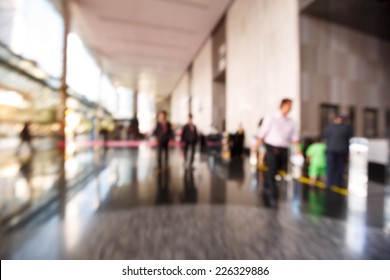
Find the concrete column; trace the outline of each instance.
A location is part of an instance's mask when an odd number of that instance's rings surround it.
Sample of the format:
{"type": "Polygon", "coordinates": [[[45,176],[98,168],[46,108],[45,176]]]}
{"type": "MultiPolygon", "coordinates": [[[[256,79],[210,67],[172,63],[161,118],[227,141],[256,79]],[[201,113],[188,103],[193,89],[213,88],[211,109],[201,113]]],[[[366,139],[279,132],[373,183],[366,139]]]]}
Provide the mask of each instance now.
{"type": "MultiPolygon", "coordinates": [[[[120,96],[118,90],[118,88],[115,88],[116,100],[116,111],[115,109],[116,113],[116,116],[118,116],[119,109],[120,105],[119,107],[120,101],[120,96]]],[[[115,116],[114,117],[115,119],[115,116]]]]}
{"type": "Polygon", "coordinates": [[[101,65],[101,63],[99,63],[100,71],[99,85],[98,92],[97,104],[96,105],[95,112],[94,129],[94,135],[95,139],[93,140],[99,140],[99,129],[100,121],[99,123],[100,118],[102,115],[102,86],[103,76],[104,74],[103,69],[101,65]]]}
{"type": "Polygon", "coordinates": [[[188,110],[189,114],[192,114],[192,102],[193,98],[192,87],[192,77],[193,73],[192,68],[192,63],[189,67],[188,71],[189,75],[188,87],[189,91],[188,96],[188,110]]]}
{"type": "Polygon", "coordinates": [[[138,90],[136,90],[135,92],[134,90],[133,99],[133,114],[135,119],[137,119],[138,111],[138,90]]]}
{"type": "MultiPolygon", "coordinates": [[[[70,25],[70,23],[69,0],[62,0],[63,19],[64,23],[63,40],[63,58],[62,73],[60,82],[59,99],[59,104],[57,110],[57,119],[60,125],[60,131],[61,141],[65,141],[65,115],[67,95],[67,86],[66,82],[67,76],[67,54],[68,36],[70,25]]],[[[64,146],[65,148],[65,142],[64,146]]]]}
{"type": "Polygon", "coordinates": [[[65,117],[67,94],[67,86],[66,82],[67,74],[67,55],[68,35],[70,27],[70,21],[69,0],[63,0],[62,5],[64,26],[63,39],[63,64],[60,89],[59,92],[59,104],[57,110],[57,119],[60,126],[60,135],[59,139],[60,143],[59,148],[59,162],[60,169],[58,186],[59,190],[60,206],[60,213],[62,218],[66,217],[65,216],[66,202],[66,192],[67,188],[66,185],[65,154],[66,148],[65,121],[65,117]]]}

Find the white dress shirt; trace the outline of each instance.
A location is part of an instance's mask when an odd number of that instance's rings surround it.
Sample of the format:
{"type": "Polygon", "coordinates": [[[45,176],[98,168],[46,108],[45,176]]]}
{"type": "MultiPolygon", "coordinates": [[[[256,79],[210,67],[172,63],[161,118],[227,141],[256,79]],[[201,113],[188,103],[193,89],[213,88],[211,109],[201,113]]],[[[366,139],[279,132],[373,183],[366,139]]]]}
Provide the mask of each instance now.
{"type": "Polygon", "coordinates": [[[273,115],[265,118],[263,123],[259,131],[259,138],[262,138],[266,144],[278,147],[288,148],[292,142],[298,142],[299,138],[294,121],[288,116],[284,116],[280,113],[282,112],[278,112],[273,115]]]}

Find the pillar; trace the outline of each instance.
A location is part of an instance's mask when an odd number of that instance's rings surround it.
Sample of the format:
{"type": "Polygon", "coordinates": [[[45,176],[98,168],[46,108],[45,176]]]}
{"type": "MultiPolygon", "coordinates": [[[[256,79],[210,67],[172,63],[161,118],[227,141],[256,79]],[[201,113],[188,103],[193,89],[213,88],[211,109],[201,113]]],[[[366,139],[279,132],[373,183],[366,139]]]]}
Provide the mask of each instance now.
{"type": "Polygon", "coordinates": [[[133,94],[133,113],[134,119],[137,119],[138,117],[138,90],[135,90],[133,94]]]}
{"type": "Polygon", "coordinates": [[[66,125],[65,121],[65,117],[67,94],[67,86],[66,82],[67,74],[67,54],[68,36],[70,25],[70,21],[69,0],[62,0],[62,8],[64,25],[63,36],[63,61],[61,81],[59,92],[59,104],[57,110],[57,120],[60,126],[59,139],[59,165],[60,169],[59,172],[58,187],[60,203],[60,213],[62,218],[65,217],[67,189],[66,184],[65,155],[66,157],[66,140],[65,129],[66,125]]]}

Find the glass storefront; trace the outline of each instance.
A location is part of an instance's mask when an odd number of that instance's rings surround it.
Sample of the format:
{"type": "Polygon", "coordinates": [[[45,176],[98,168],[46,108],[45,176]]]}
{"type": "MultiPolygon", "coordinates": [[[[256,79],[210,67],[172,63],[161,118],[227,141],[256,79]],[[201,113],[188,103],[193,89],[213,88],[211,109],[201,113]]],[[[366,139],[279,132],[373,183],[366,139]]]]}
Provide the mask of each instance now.
{"type": "Polygon", "coordinates": [[[115,129],[111,113],[117,109],[116,91],[113,87],[109,76],[102,74],[96,62],[85,46],[79,44],[80,40],[74,32],[70,36],[69,49],[68,86],[65,116],[67,148],[73,149],[71,156],[62,161],[57,148],[60,132],[60,125],[57,119],[57,112],[60,100],[60,79],[62,68],[63,28],[62,17],[50,0],[9,0],[6,4],[0,0],[1,25],[5,28],[0,28],[0,155],[1,159],[0,180],[0,222],[12,223],[13,216],[23,211],[34,211],[34,207],[48,203],[58,195],[57,183],[61,169],[66,169],[64,173],[70,188],[94,171],[94,167],[90,163],[94,155],[91,145],[91,140],[101,140],[100,130],[105,129],[109,131],[115,129]],[[32,148],[27,154],[25,145],[21,145],[21,132],[28,122],[32,148]],[[80,60],[80,56],[86,58],[87,62],[80,60]],[[98,101],[102,107],[97,106],[98,101]]]}
{"type": "Polygon", "coordinates": [[[14,53],[30,60],[36,61],[38,67],[44,69],[53,77],[60,78],[62,71],[63,27],[62,15],[59,13],[54,4],[55,0],[7,0],[0,4],[0,12],[2,18],[0,32],[0,42],[14,53]]]}
{"type": "Polygon", "coordinates": [[[48,75],[33,62],[22,58],[13,53],[3,45],[0,45],[0,133],[1,151],[11,151],[17,147],[19,143],[19,134],[26,122],[31,123],[30,130],[35,142],[46,141],[42,139],[58,135],[59,127],[56,121],[56,110],[58,103],[58,92],[56,89],[59,83],[48,75]]]}

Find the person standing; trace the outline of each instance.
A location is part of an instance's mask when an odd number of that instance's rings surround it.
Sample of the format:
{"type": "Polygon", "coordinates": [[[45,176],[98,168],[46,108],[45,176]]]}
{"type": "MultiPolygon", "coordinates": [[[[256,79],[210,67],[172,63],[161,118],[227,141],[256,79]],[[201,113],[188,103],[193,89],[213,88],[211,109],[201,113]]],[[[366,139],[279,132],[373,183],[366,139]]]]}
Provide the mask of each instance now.
{"type": "Polygon", "coordinates": [[[158,167],[161,168],[162,166],[162,155],[164,152],[165,156],[165,164],[168,165],[169,153],[168,151],[169,147],[169,142],[173,137],[173,133],[171,124],[167,119],[167,112],[165,111],[161,111],[158,118],[158,122],[153,134],[156,138],[157,139],[158,153],[158,167]]]}
{"type": "Polygon", "coordinates": [[[264,184],[265,190],[269,197],[271,206],[275,206],[275,200],[278,194],[275,178],[279,170],[287,170],[288,154],[288,149],[292,142],[295,146],[295,149],[298,154],[302,153],[299,146],[299,139],[295,123],[291,117],[288,117],[292,107],[292,99],[283,99],[280,104],[280,111],[274,114],[274,115],[266,117],[260,129],[258,137],[259,144],[263,145],[266,151],[265,158],[265,163],[269,170],[265,174],[265,180],[264,184]]]}
{"type": "Polygon", "coordinates": [[[244,151],[245,137],[245,132],[243,128],[242,124],[240,124],[238,129],[236,133],[234,138],[237,152],[237,156],[241,157],[244,151]]]}
{"type": "Polygon", "coordinates": [[[188,122],[183,128],[182,136],[181,140],[184,145],[184,155],[185,165],[188,167],[192,166],[194,159],[195,149],[198,138],[197,128],[196,127],[193,123],[193,119],[192,114],[189,114],[188,121],[188,122]],[[188,164],[187,159],[188,149],[190,149],[190,161],[188,164]]]}
{"type": "Polygon", "coordinates": [[[30,123],[28,122],[26,122],[23,127],[23,128],[20,133],[19,138],[20,136],[20,143],[17,150],[17,154],[19,154],[22,147],[25,142],[28,145],[30,152],[34,152],[34,149],[32,143],[32,136],[30,130],[30,123]]]}
{"type": "Polygon", "coordinates": [[[334,118],[333,122],[326,127],[324,135],[326,142],[327,147],[326,152],[327,167],[326,171],[327,175],[326,184],[328,191],[332,185],[333,186],[343,187],[343,179],[344,169],[348,154],[349,148],[349,141],[353,134],[352,126],[344,121],[346,117],[342,115],[339,115],[334,118]]]}

